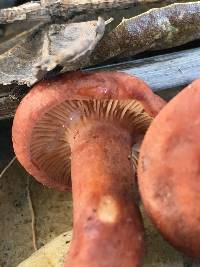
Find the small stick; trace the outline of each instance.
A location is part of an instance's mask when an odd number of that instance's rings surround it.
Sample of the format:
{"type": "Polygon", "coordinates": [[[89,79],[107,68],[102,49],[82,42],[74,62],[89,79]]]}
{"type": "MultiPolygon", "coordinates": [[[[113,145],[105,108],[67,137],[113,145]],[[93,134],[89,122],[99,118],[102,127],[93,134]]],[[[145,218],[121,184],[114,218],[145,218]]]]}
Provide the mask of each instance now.
{"type": "Polygon", "coordinates": [[[105,21],[105,25],[107,25],[111,23],[111,22],[115,19],[111,17],[111,18],[105,21]]]}
{"type": "Polygon", "coordinates": [[[0,180],[6,172],[16,159],[16,155],[15,157],[13,157],[11,161],[7,164],[0,174],[0,180]]]}
{"type": "Polygon", "coordinates": [[[31,215],[31,220],[32,218],[31,224],[32,236],[33,246],[35,251],[39,250],[38,249],[37,247],[36,234],[36,227],[35,214],[32,201],[30,189],[29,184],[30,186],[30,177],[28,174],[27,179],[27,197],[30,211],[31,215]]]}

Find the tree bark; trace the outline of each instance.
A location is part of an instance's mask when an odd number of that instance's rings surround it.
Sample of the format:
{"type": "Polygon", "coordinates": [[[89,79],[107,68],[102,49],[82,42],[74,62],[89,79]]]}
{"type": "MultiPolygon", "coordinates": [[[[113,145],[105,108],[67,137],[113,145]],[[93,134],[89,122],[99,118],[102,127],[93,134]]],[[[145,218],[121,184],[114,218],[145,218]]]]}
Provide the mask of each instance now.
{"type": "MultiPolygon", "coordinates": [[[[107,11],[115,9],[125,9],[140,5],[151,6],[151,8],[154,3],[154,7],[159,6],[162,4],[167,4],[176,3],[177,1],[169,0],[84,0],[80,1],[76,0],[69,0],[71,1],[61,0],[56,1],[54,0],[44,0],[39,3],[30,2],[23,5],[17,7],[4,9],[0,10],[0,23],[3,24],[12,23],[16,21],[31,20],[37,20],[53,21],[61,19],[65,21],[72,20],[74,17],[79,16],[84,14],[84,17],[88,16],[88,19],[90,19],[91,14],[99,14],[99,12],[107,11]]],[[[184,1],[179,1],[180,2],[186,2],[184,1]]]]}

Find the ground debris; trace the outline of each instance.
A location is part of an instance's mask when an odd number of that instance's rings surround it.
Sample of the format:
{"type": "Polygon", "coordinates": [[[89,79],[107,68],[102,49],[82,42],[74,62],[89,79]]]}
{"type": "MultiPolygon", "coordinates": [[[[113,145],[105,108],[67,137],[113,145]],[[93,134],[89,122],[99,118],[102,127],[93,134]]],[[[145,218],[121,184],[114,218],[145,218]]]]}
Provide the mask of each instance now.
{"type": "Polygon", "coordinates": [[[11,166],[14,162],[16,160],[16,156],[15,155],[3,169],[0,173],[0,180],[3,176],[11,166]]]}
{"type": "Polygon", "coordinates": [[[20,42],[0,56],[0,80],[3,85],[14,83],[32,85],[39,80],[43,78],[48,71],[50,71],[58,65],[61,65],[68,70],[78,69],[83,65],[87,64],[91,53],[94,48],[103,35],[105,27],[105,23],[103,19],[99,17],[98,21],[92,21],[67,24],[48,24],[40,23],[34,27],[26,37],[20,42]]]}
{"type": "Polygon", "coordinates": [[[37,251],[38,249],[37,245],[36,232],[36,227],[35,212],[33,206],[33,205],[30,189],[30,177],[31,176],[27,175],[27,188],[26,186],[27,194],[27,198],[30,211],[31,217],[31,225],[32,239],[34,251],[37,251]]]}
{"type": "Polygon", "coordinates": [[[51,22],[59,20],[66,21],[72,20],[84,14],[89,18],[91,14],[95,14],[106,10],[121,9],[130,8],[136,5],[149,5],[153,3],[157,4],[164,3],[172,3],[177,2],[172,0],[80,0],[69,0],[71,1],[63,0],[42,0],[39,2],[29,2],[17,7],[4,9],[0,10],[0,23],[2,24],[11,23],[15,21],[25,20],[28,21],[38,20],[51,21],[51,22]]]}
{"type": "MultiPolygon", "coordinates": [[[[52,72],[57,75],[62,72],[78,70],[92,65],[101,63],[111,58],[116,57],[120,58],[129,57],[145,51],[154,50],[162,50],[168,48],[175,47],[200,38],[200,1],[194,2],[178,3],[159,8],[155,8],[129,19],[124,19],[115,29],[108,33],[105,33],[106,22],[101,17],[97,20],[82,22],[65,22],[60,19],[59,23],[52,22],[51,18],[44,20],[40,19],[35,26],[11,40],[12,45],[7,40],[8,50],[5,49],[5,45],[0,45],[0,51],[4,51],[0,54],[0,80],[3,85],[15,84],[31,86],[40,80],[47,77],[52,72]]],[[[77,6],[80,8],[80,2],[73,0],[68,2],[65,0],[51,1],[43,0],[42,3],[33,3],[49,9],[54,7],[59,14],[66,11],[66,5],[74,5],[75,11],[77,6]]],[[[101,6],[99,0],[83,0],[81,4],[84,10],[86,3],[91,5],[89,9],[93,9],[95,5],[101,6]]],[[[102,8],[118,5],[124,1],[121,0],[103,1],[102,8]]],[[[150,2],[157,2],[161,3],[163,1],[143,1],[141,3],[150,2]]],[[[124,2],[130,5],[130,0],[124,2]]],[[[13,10],[13,19],[16,14],[13,10]]],[[[2,14],[0,10],[0,20],[2,14]]],[[[63,16],[58,15],[59,19],[63,16]]],[[[142,1],[136,1],[138,3],[142,1]]]]}

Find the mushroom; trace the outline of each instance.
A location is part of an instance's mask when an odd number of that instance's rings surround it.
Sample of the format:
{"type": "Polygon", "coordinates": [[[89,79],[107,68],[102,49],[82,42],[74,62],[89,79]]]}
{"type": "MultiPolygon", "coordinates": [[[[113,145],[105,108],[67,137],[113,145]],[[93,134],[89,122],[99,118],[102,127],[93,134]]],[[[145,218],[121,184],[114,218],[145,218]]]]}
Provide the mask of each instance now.
{"type": "Polygon", "coordinates": [[[71,169],[73,200],[73,237],[70,251],[65,263],[65,267],[120,267],[124,266],[129,267],[140,266],[144,254],[143,233],[143,228],[139,211],[134,201],[135,173],[135,167],[133,168],[130,161],[131,149],[139,136],[143,135],[154,117],[166,103],[153,93],[144,82],[137,78],[117,72],[82,73],[78,72],[60,76],[54,80],[41,82],[32,89],[24,98],[17,109],[13,124],[13,143],[15,152],[18,159],[28,172],[45,185],[64,191],[71,189],[70,169],[71,169]]]}
{"type": "Polygon", "coordinates": [[[190,256],[200,258],[200,79],[198,79],[182,91],[166,105],[155,119],[148,130],[143,141],[140,152],[138,171],[138,178],[139,188],[144,205],[146,211],[156,226],[167,240],[175,247],[190,256]]]}

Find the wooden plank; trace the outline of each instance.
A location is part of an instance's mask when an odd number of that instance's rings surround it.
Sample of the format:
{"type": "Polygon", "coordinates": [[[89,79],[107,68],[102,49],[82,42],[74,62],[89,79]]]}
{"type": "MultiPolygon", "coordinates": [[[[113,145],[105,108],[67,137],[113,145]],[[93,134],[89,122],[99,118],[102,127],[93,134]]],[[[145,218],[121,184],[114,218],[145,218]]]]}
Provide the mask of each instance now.
{"type": "MultiPolygon", "coordinates": [[[[86,69],[83,71],[88,71],[115,70],[122,71],[128,74],[137,76],[142,79],[151,87],[153,91],[157,93],[166,99],[170,99],[172,97],[182,88],[191,82],[195,79],[200,76],[200,48],[196,48],[187,50],[150,57],[127,62],[86,69]]],[[[16,108],[20,101],[9,96],[10,92],[7,87],[1,95],[0,93],[0,119],[8,118],[12,117],[16,108]]]]}
{"type": "Polygon", "coordinates": [[[89,71],[114,70],[119,70],[124,72],[128,74],[137,76],[144,80],[155,92],[164,91],[168,89],[175,88],[179,88],[184,86],[189,83],[193,80],[200,76],[200,48],[195,48],[182,51],[172,53],[164,54],[152,57],[140,59],[123,63],[108,65],[103,67],[93,68],[88,69],[89,71]]]}

